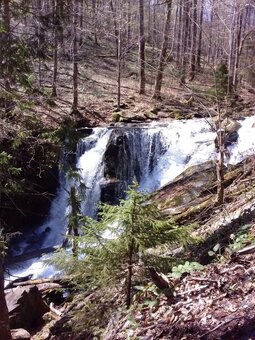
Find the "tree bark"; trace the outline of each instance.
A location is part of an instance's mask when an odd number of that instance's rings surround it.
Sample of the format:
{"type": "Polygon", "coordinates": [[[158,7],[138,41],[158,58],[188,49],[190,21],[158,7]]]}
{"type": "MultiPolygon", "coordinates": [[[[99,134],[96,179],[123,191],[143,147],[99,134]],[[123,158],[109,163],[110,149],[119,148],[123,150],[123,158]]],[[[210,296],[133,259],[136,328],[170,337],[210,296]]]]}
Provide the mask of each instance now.
{"type": "MultiPolygon", "coordinates": [[[[9,0],[4,0],[3,3],[3,27],[4,29],[2,43],[5,49],[7,49],[6,54],[7,56],[8,54],[8,53],[10,45],[10,37],[11,39],[10,33],[11,35],[10,28],[10,4],[9,0]]],[[[8,65],[8,61],[7,63],[7,68],[4,81],[6,89],[9,90],[10,90],[11,85],[9,80],[8,75],[10,71],[8,65]]]]}
{"type": "Polygon", "coordinates": [[[72,54],[73,62],[73,99],[72,108],[71,110],[73,114],[77,114],[78,112],[78,39],[77,35],[78,15],[78,0],[73,0],[73,56],[72,54]]]}
{"type": "Polygon", "coordinates": [[[190,64],[191,62],[190,75],[190,80],[193,80],[195,76],[196,66],[196,62],[197,44],[197,24],[198,26],[197,17],[197,0],[193,0],[193,12],[192,31],[192,36],[191,55],[191,59],[190,64]]]}
{"type": "Polygon", "coordinates": [[[144,2],[143,0],[139,0],[139,62],[140,66],[139,79],[139,94],[145,94],[145,43],[144,24],[144,2]]]}
{"type": "Polygon", "coordinates": [[[163,39],[160,57],[156,77],[154,91],[153,98],[157,100],[161,98],[161,91],[163,76],[163,72],[166,64],[166,60],[168,43],[168,37],[170,29],[171,13],[172,4],[172,0],[168,0],[167,3],[166,13],[165,18],[165,22],[163,39]]]}
{"type": "Polygon", "coordinates": [[[131,295],[132,283],[133,259],[134,245],[134,241],[132,240],[129,246],[128,255],[128,266],[127,283],[127,287],[126,304],[127,308],[129,308],[131,304],[131,295]]]}
{"type": "Polygon", "coordinates": [[[218,126],[217,135],[219,151],[219,158],[216,163],[217,186],[217,204],[221,206],[224,202],[224,151],[225,153],[224,139],[225,131],[222,131],[221,119],[220,104],[219,102],[218,105],[218,126]]]}
{"type": "Polygon", "coordinates": [[[54,34],[54,41],[53,60],[53,73],[52,86],[52,90],[51,97],[56,97],[57,95],[57,85],[58,65],[58,36],[60,19],[59,16],[59,0],[55,0],[53,4],[53,8],[54,12],[53,16],[54,34]]]}
{"type": "Polygon", "coordinates": [[[204,4],[204,0],[201,0],[200,16],[199,25],[199,29],[198,46],[196,62],[197,68],[199,70],[201,70],[201,61],[202,43],[202,38],[203,26],[203,22],[204,4]]]}

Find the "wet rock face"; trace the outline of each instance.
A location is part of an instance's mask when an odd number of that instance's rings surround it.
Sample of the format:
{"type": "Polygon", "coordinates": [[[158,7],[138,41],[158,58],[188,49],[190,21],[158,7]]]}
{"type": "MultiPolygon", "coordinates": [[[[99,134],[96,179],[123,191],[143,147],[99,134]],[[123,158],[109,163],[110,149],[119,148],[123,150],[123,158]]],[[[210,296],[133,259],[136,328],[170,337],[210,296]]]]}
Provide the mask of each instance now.
{"type": "Polygon", "coordinates": [[[108,181],[102,184],[101,187],[101,198],[100,200],[102,203],[106,203],[110,204],[115,205],[119,204],[120,199],[124,199],[125,198],[124,191],[126,188],[126,186],[124,182],[116,180],[111,180],[113,181],[108,181]]]}
{"type": "Polygon", "coordinates": [[[147,128],[143,129],[133,127],[135,128],[119,129],[113,130],[103,159],[105,167],[104,172],[104,176],[107,178],[115,178],[121,181],[124,181],[128,184],[132,183],[134,177],[139,182],[154,169],[157,163],[159,156],[165,153],[166,149],[167,149],[160,131],[151,131],[147,128]]]}
{"type": "Polygon", "coordinates": [[[123,134],[121,130],[113,130],[112,134],[108,143],[107,149],[104,155],[104,165],[105,163],[104,176],[107,178],[118,178],[120,175],[120,161],[122,161],[124,157],[124,151],[128,152],[127,147],[128,147],[127,143],[127,139],[125,135],[123,134]]]}

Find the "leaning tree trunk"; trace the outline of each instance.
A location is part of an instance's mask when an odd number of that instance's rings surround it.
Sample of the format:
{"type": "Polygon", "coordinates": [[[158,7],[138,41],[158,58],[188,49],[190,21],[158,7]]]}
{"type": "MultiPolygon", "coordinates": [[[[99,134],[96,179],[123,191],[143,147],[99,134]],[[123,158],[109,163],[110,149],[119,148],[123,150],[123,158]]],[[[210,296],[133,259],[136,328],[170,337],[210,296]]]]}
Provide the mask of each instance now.
{"type": "Polygon", "coordinates": [[[164,32],[162,45],[160,57],[156,76],[154,91],[153,98],[157,100],[161,98],[161,90],[163,77],[163,73],[166,63],[167,51],[168,43],[168,39],[170,28],[171,14],[172,0],[168,0],[167,3],[166,15],[165,20],[164,32]]]}
{"type": "Polygon", "coordinates": [[[139,62],[140,66],[139,83],[139,94],[145,94],[145,43],[144,24],[144,2],[143,0],[139,0],[139,26],[139,62]]]}

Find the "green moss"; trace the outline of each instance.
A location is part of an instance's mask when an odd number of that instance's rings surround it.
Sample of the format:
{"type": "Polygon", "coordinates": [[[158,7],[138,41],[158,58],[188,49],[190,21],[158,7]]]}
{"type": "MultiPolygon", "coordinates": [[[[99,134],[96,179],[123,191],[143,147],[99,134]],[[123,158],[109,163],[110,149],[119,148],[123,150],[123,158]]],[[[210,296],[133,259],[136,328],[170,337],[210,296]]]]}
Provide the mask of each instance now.
{"type": "Polygon", "coordinates": [[[112,121],[114,122],[118,122],[122,119],[120,118],[123,118],[123,114],[122,111],[117,111],[119,112],[113,112],[112,115],[112,121]]]}

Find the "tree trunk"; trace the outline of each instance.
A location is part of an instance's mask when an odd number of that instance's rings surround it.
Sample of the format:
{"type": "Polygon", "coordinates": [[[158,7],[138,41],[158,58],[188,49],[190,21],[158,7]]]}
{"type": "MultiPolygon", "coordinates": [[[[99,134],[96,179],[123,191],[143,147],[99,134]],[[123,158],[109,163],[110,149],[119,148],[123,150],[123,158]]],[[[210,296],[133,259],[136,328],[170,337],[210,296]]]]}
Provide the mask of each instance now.
{"type": "Polygon", "coordinates": [[[78,0],[73,0],[73,57],[72,55],[73,61],[73,101],[72,108],[71,110],[73,114],[77,114],[78,112],[78,43],[77,34],[78,14],[78,0]]]}
{"type": "MultiPolygon", "coordinates": [[[[115,40],[116,48],[116,56],[118,59],[119,53],[118,49],[119,45],[119,34],[117,26],[116,12],[114,8],[112,0],[110,0],[110,9],[112,13],[113,17],[114,29],[115,40]]],[[[120,27],[120,24],[119,25],[120,27]]]]}
{"type": "Polygon", "coordinates": [[[235,4],[233,6],[233,14],[230,31],[229,48],[228,68],[229,73],[228,74],[228,92],[229,94],[232,90],[233,84],[234,71],[235,61],[235,56],[236,36],[237,14],[236,1],[235,4]]]}
{"type": "Polygon", "coordinates": [[[171,14],[172,0],[168,0],[167,3],[164,31],[163,39],[161,51],[158,68],[157,71],[155,84],[153,98],[158,100],[161,96],[161,91],[163,76],[163,72],[166,64],[166,60],[168,43],[168,37],[170,28],[171,14]]]}
{"type": "Polygon", "coordinates": [[[221,206],[224,202],[224,151],[225,153],[224,139],[225,131],[222,131],[221,118],[220,103],[218,103],[218,126],[217,135],[219,151],[219,158],[216,163],[217,184],[217,204],[221,206]]]}
{"type": "MultiPolygon", "coordinates": [[[[11,35],[10,28],[10,4],[9,0],[4,0],[3,3],[3,25],[4,29],[2,43],[5,49],[7,49],[6,55],[8,55],[8,53],[10,45],[10,37],[11,39],[10,33],[11,35]]],[[[7,90],[10,90],[10,82],[8,76],[9,72],[11,72],[8,67],[8,64],[7,67],[4,82],[5,86],[7,90]]]]}
{"type": "Polygon", "coordinates": [[[132,283],[133,259],[134,245],[134,241],[132,240],[129,246],[128,255],[128,266],[127,283],[127,287],[126,304],[127,308],[129,308],[131,304],[131,295],[132,283]]]}
{"type": "Polygon", "coordinates": [[[59,0],[55,0],[53,4],[53,8],[54,12],[53,16],[54,34],[54,42],[53,61],[53,71],[52,90],[51,97],[56,97],[57,95],[57,85],[58,65],[58,40],[59,22],[60,18],[59,17],[59,0]]]}
{"type": "Polygon", "coordinates": [[[233,75],[233,85],[235,90],[237,89],[238,79],[238,74],[239,62],[242,49],[242,42],[241,38],[243,30],[243,13],[239,13],[238,16],[237,36],[236,43],[235,55],[235,59],[233,75]]]}
{"type": "Polygon", "coordinates": [[[216,170],[217,174],[217,203],[218,205],[222,205],[224,202],[224,146],[223,148],[221,144],[220,146],[219,153],[219,159],[217,162],[216,166],[217,166],[216,170]]]}
{"type": "Polygon", "coordinates": [[[8,311],[5,298],[4,287],[4,279],[3,260],[3,255],[0,254],[0,338],[4,340],[10,340],[12,339],[10,329],[9,322],[9,318],[8,311]]]}
{"type": "Polygon", "coordinates": [[[190,64],[191,62],[190,76],[190,80],[193,80],[195,76],[196,66],[196,62],[197,44],[197,24],[198,26],[197,17],[197,0],[193,0],[193,11],[192,30],[192,38],[191,53],[191,57],[190,64]]]}
{"type": "Polygon", "coordinates": [[[183,4],[183,15],[182,26],[183,24],[182,31],[182,55],[181,53],[182,59],[182,67],[180,79],[180,86],[181,86],[185,85],[186,81],[186,69],[188,60],[189,44],[189,36],[190,16],[190,0],[186,0],[183,4]]]}
{"type": "Polygon", "coordinates": [[[139,0],[139,48],[139,62],[140,66],[139,79],[139,94],[145,94],[145,43],[144,24],[144,2],[143,0],[139,0]]]}
{"type": "MultiPolygon", "coordinates": [[[[84,9],[84,1],[82,0],[80,0],[80,11],[79,16],[80,14],[79,20],[80,18],[79,23],[80,32],[79,35],[79,46],[82,46],[83,42],[83,25],[84,13],[83,15],[84,9]]],[[[93,0],[92,3],[92,7],[94,3],[94,2],[93,0]]],[[[93,9],[94,11],[94,8],[93,9]]],[[[96,39],[96,36],[95,37],[96,39]]]]}
{"type": "Polygon", "coordinates": [[[76,190],[74,186],[72,186],[70,190],[70,198],[71,208],[72,228],[73,237],[72,244],[72,248],[73,256],[76,257],[78,256],[78,243],[77,236],[79,236],[79,231],[78,233],[79,227],[79,220],[78,215],[80,212],[78,208],[77,207],[77,197],[76,190]]]}
{"type": "Polygon", "coordinates": [[[119,28],[118,44],[117,47],[118,56],[117,54],[117,111],[120,111],[121,97],[121,33],[119,28]]]}
{"type": "Polygon", "coordinates": [[[202,44],[202,40],[203,24],[203,20],[204,4],[204,0],[201,0],[200,18],[199,23],[199,29],[198,46],[196,62],[197,68],[199,70],[201,70],[201,60],[202,44]]]}

